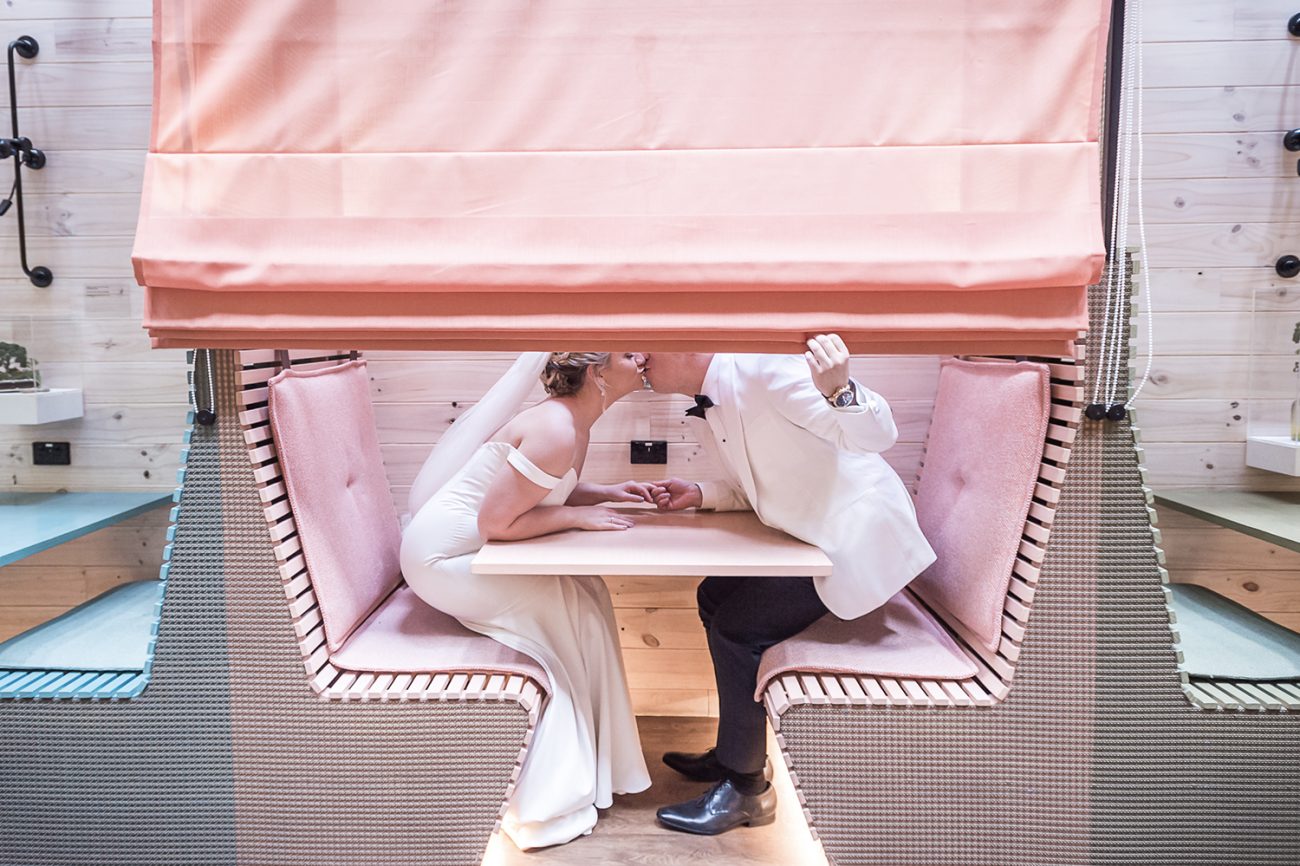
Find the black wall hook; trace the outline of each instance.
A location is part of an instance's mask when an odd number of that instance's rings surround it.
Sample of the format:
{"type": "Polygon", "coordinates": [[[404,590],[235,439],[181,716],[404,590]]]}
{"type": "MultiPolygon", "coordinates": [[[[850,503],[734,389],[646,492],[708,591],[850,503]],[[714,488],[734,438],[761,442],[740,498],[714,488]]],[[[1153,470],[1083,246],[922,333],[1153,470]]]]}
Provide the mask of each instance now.
{"type": "Polygon", "coordinates": [[[14,158],[14,178],[13,191],[8,199],[0,200],[0,216],[7,211],[11,202],[16,203],[21,266],[33,284],[39,287],[47,287],[53,282],[53,275],[49,268],[42,266],[30,267],[27,258],[22,182],[22,167],[38,171],[46,165],[46,156],[44,152],[34,147],[30,139],[21,136],[19,129],[16,92],[15,54],[29,60],[35,58],[39,52],[39,45],[36,39],[24,34],[9,43],[7,56],[12,137],[7,139],[0,138],[0,159],[14,158]]]}

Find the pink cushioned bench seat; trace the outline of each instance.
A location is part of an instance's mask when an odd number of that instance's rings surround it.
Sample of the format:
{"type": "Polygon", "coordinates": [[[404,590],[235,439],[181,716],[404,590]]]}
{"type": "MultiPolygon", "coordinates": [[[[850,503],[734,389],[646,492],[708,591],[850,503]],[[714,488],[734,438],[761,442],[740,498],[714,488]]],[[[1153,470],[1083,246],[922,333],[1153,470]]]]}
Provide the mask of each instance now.
{"type": "Polygon", "coordinates": [[[330,656],[335,667],[356,672],[391,673],[419,673],[431,671],[460,671],[524,675],[549,690],[549,682],[544,671],[536,661],[494,640],[469,630],[453,618],[421,601],[408,586],[402,586],[389,596],[353,633],[342,648],[330,656]]]}
{"type": "Polygon", "coordinates": [[[910,587],[948,622],[962,625],[989,651],[997,651],[1001,640],[1004,605],[1038,479],[1050,417],[1050,372],[1044,365],[1029,362],[943,360],[917,493],[916,506],[919,524],[939,557],[910,587]]]}
{"type": "Polygon", "coordinates": [[[881,607],[856,620],[845,621],[829,614],[799,634],[776,645],[764,653],[759,670],[756,700],[760,700],[769,682],[782,674],[797,671],[815,671],[828,673],[895,677],[923,680],[960,680],[976,676],[977,668],[940,623],[904,590],[893,597],[881,607]]]}
{"type": "MultiPolygon", "coordinates": [[[[496,641],[469,630],[453,618],[420,600],[404,583],[399,563],[400,529],[380,451],[365,361],[352,360],[321,367],[284,369],[267,379],[268,416],[276,448],[263,456],[277,458],[290,508],[276,507],[276,537],[285,539],[276,549],[309,676],[316,690],[337,698],[364,691],[377,681],[404,682],[399,692],[426,674],[451,674],[520,676],[547,690],[550,682],[540,664],[496,641]]],[[[275,482],[274,465],[263,480],[275,482]]]]}
{"type": "MultiPolygon", "coordinates": [[[[915,503],[918,522],[938,555],[937,561],[880,609],[849,623],[827,616],[802,633],[767,650],[761,662],[757,700],[775,677],[794,672],[908,680],[917,699],[952,697],[939,683],[978,679],[983,690],[997,699],[1006,696],[1016,661],[1051,513],[1044,501],[1035,508],[1036,495],[1051,495],[1043,476],[1059,478],[1064,470],[1043,464],[1052,421],[1052,370],[1047,364],[1025,361],[949,358],[942,365],[915,503]]],[[[1073,394],[1062,389],[1062,400],[1073,394]]],[[[1056,445],[1055,457],[1065,453],[1056,445]]]]}

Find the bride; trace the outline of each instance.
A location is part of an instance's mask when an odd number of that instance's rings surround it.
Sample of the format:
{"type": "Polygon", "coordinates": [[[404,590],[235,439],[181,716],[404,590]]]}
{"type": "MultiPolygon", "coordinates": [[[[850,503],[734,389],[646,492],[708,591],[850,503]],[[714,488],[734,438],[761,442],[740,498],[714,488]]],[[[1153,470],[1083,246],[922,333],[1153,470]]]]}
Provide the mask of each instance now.
{"type": "Polygon", "coordinates": [[[579,482],[593,424],[611,403],[642,386],[643,356],[632,353],[525,353],[477,405],[456,421],[433,450],[409,493],[412,519],[402,535],[401,566],[408,584],[425,602],[453,616],[469,627],[537,660],[550,678],[550,693],[503,820],[503,829],[522,850],[564,843],[592,831],[599,809],[611,806],[613,794],[644,791],[650,784],[630,700],[610,597],[601,577],[471,574],[471,559],[485,541],[526,539],[568,529],[616,531],[631,527],[631,520],[600,503],[615,501],[653,501],[653,485],[630,481],[613,487],[579,482]],[[539,377],[549,397],[519,412],[539,377]]]}

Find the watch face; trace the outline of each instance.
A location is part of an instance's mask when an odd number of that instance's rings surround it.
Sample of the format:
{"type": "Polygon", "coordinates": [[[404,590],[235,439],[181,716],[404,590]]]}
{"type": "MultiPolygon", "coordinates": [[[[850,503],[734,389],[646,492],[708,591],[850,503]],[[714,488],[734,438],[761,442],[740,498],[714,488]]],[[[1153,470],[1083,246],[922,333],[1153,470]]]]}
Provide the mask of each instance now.
{"type": "Polygon", "coordinates": [[[835,406],[841,408],[851,405],[854,399],[854,395],[853,390],[849,389],[836,396],[834,403],[835,406]]]}

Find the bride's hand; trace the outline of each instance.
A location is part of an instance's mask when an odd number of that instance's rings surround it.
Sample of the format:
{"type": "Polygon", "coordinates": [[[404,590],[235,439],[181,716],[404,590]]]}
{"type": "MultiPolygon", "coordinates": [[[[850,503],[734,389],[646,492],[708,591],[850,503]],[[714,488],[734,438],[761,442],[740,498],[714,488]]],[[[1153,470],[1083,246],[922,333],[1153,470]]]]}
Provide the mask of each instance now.
{"type": "Polygon", "coordinates": [[[572,507],[573,517],[573,528],[588,531],[619,531],[628,529],[633,526],[633,521],[627,516],[618,512],[613,509],[601,506],[580,506],[572,507]]]}
{"type": "Polygon", "coordinates": [[[644,502],[653,504],[655,500],[655,485],[649,482],[629,481],[618,484],[605,486],[606,501],[617,502],[644,502]]]}

